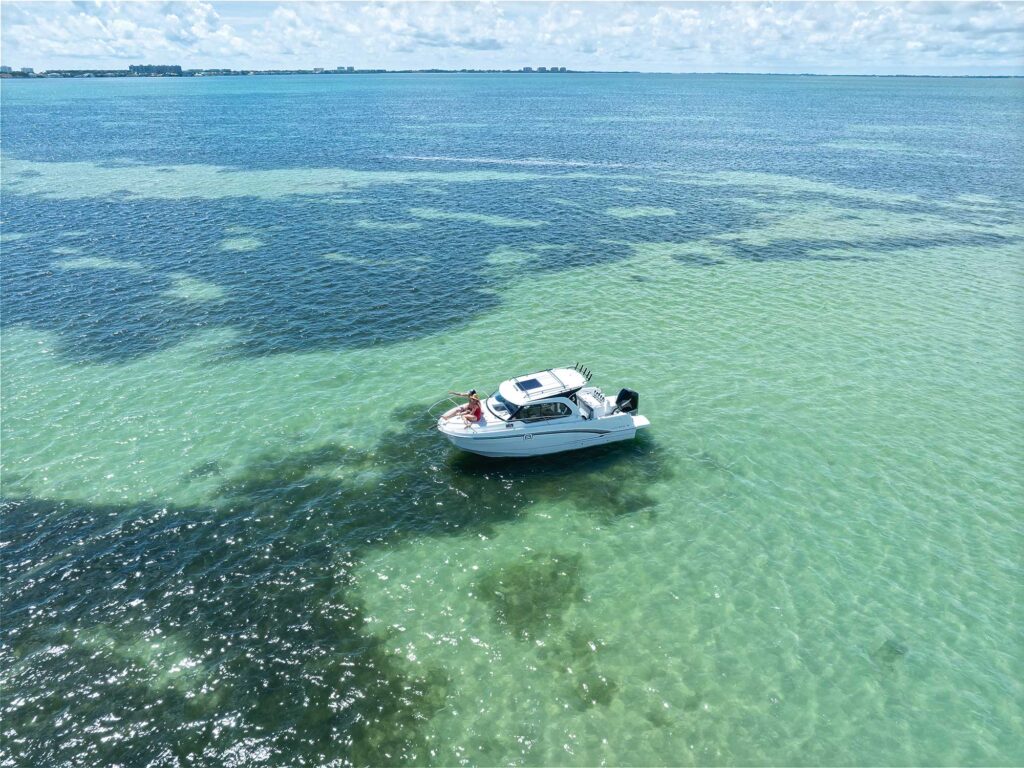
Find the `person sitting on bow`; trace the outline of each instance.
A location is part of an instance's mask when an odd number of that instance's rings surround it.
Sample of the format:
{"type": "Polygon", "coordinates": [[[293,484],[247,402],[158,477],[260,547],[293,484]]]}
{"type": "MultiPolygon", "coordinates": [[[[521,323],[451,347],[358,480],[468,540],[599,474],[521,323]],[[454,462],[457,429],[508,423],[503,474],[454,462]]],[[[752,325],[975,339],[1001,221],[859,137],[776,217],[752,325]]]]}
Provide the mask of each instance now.
{"type": "Polygon", "coordinates": [[[482,406],[481,401],[474,388],[465,393],[450,391],[450,394],[462,397],[467,397],[470,402],[456,409],[452,416],[461,416],[465,423],[467,428],[472,424],[482,420],[482,406]]]}

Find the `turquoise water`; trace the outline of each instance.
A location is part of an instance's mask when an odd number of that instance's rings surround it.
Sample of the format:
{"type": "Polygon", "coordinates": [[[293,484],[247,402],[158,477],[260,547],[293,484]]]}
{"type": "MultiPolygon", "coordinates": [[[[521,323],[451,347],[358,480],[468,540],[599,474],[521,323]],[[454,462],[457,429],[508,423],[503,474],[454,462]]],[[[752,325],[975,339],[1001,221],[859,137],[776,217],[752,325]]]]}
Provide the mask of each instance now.
{"type": "Polygon", "coordinates": [[[1024,763],[1024,641],[1021,633],[1024,446],[1022,295],[1024,94],[1020,80],[702,76],[372,76],[2,82],[2,659],[2,765],[719,765],[1012,765],[1024,763]],[[423,410],[448,389],[491,388],[509,374],[582,360],[605,388],[634,387],[653,428],[633,443],[537,461],[503,462],[458,455],[430,429],[423,410]]]}

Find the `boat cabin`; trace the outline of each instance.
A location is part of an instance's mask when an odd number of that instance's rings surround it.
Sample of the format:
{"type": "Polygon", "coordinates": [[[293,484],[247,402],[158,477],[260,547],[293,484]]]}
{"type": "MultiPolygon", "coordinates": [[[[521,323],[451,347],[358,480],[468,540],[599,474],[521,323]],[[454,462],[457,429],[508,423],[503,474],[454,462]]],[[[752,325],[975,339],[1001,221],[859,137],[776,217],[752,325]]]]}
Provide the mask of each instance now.
{"type": "Polygon", "coordinates": [[[576,411],[574,395],[587,384],[587,377],[579,371],[571,368],[554,368],[506,380],[500,385],[498,391],[487,400],[487,406],[491,413],[502,420],[534,421],[572,415],[576,411]]]}

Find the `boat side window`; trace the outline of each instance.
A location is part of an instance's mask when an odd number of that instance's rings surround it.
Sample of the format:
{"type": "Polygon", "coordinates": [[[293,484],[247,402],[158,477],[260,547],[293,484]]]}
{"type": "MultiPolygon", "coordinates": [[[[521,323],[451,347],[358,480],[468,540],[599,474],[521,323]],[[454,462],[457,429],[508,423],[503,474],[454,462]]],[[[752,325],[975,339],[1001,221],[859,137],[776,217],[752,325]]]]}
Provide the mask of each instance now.
{"type": "Polygon", "coordinates": [[[556,403],[541,403],[524,406],[517,415],[517,418],[527,422],[539,421],[567,416],[571,414],[571,410],[567,404],[555,402],[556,403]]]}
{"type": "Polygon", "coordinates": [[[543,417],[550,418],[557,418],[570,415],[571,412],[570,407],[563,403],[555,402],[553,403],[545,403],[541,405],[541,411],[543,417]]]}
{"type": "Polygon", "coordinates": [[[541,418],[539,405],[527,405],[520,408],[516,415],[517,419],[527,422],[536,421],[541,418]]]}

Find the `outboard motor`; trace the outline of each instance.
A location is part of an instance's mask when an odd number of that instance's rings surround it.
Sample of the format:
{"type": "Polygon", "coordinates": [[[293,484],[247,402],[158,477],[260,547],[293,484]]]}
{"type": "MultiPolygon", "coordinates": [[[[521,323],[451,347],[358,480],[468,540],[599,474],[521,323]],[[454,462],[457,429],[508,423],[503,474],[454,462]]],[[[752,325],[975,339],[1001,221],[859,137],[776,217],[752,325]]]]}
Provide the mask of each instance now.
{"type": "Polygon", "coordinates": [[[631,413],[638,411],[639,400],[639,396],[637,392],[624,388],[620,390],[616,400],[616,407],[618,411],[625,413],[631,413]]]}

